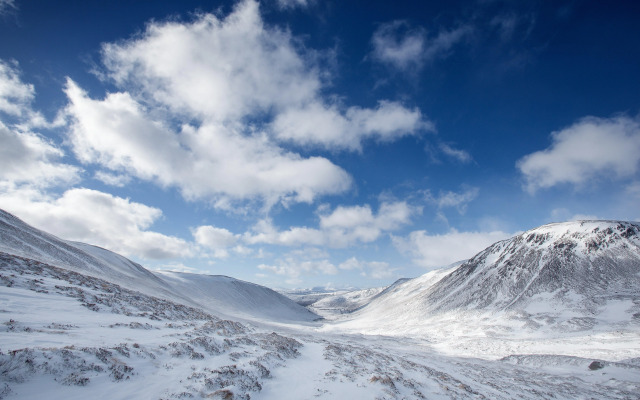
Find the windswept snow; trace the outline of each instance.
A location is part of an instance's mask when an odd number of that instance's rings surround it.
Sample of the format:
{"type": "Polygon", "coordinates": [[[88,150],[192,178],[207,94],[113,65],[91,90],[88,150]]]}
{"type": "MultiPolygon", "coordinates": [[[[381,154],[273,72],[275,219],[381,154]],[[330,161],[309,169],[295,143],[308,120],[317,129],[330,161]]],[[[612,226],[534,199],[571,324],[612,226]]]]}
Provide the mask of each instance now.
{"type": "Polygon", "coordinates": [[[403,399],[517,399],[563,398],[640,399],[640,304],[638,279],[638,225],[618,222],[593,222],[545,226],[492,246],[467,262],[382,288],[325,295],[310,307],[329,318],[316,322],[317,315],[270,289],[227,277],[165,272],[153,273],[117,254],[88,245],[64,241],[28,226],[9,214],[0,213],[0,399],[121,399],[138,398],[161,399],[204,398],[233,399],[332,399],[352,398],[403,399]]]}

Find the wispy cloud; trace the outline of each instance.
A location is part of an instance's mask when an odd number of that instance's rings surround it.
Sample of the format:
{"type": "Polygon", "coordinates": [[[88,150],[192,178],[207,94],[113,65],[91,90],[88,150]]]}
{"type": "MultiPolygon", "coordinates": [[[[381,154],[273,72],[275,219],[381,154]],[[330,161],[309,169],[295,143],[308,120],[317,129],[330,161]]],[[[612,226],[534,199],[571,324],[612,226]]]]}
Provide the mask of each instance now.
{"type": "Polygon", "coordinates": [[[276,0],[278,7],[285,10],[299,8],[303,8],[308,7],[311,3],[315,1],[316,0],[276,0]]]}
{"type": "Polygon", "coordinates": [[[438,195],[434,195],[429,191],[425,191],[425,200],[430,203],[437,205],[438,209],[450,208],[452,207],[457,209],[460,214],[464,214],[466,211],[467,205],[472,201],[476,199],[480,191],[480,189],[476,187],[465,187],[461,192],[447,191],[440,191],[438,195]]]}
{"type": "Polygon", "coordinates": [[[2,15],[17,9],[16,1],[14,0],[0,0],[0,15],[2,15]]]}
{"type": "Polygon", "coordinates": [[[405,72],[417,72],[426,64],[439,57],[444,57],[453,47],[472,31],[469,25],[462,26],[449,30],[441,30],[435,35],[430,37],[423,27],[412,28],[407,21],[397,20],[379,26],[373,35],[371,41],[373,49],[371,53],[372,59],[405,72]]]}
{"type": "Polygon", "coordinates": [[[463,164],[469,163],[474,160],[469,153],[465,150],[457,149],[448,144],[444,143],[440,143],[439,147],[442,152],[447,156],[463,164]]]}

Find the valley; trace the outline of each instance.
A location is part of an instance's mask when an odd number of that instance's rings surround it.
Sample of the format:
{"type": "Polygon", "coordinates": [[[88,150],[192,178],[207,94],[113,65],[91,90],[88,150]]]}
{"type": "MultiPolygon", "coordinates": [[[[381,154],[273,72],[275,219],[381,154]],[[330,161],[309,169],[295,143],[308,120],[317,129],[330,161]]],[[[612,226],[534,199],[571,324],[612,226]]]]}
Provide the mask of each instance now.
{"type": "MultiPolygon", "coordinates": [[[[604,222],[545,227],[496,244],[465,263],[397,282],[386,288],[323,294],[304,307],[272,290],[228,277],[150,271],[105,249],[65,241],[31,227],[3,211],[0,220],[0,398],[13,399],[143,398],[156,399],[210,398],[229,399],[326,399],[349,398],[394,399],[493,399],[588,398],[637,399],[640,392],[640,298],[638,290],[640,227],[632,223],[604,222]],[[535,258],[537,270],[525,270],[517,260],[535,258]],[[555,266],[552,282],[545,277],[547,264],[555,266]],[[539,235],[537,241],[526,241],[530,235],[539,235]],[[556,272],[570,270],[570,277],[556,272]]],[[[311,301],[298,292],[297,301],[311,301]]]]}

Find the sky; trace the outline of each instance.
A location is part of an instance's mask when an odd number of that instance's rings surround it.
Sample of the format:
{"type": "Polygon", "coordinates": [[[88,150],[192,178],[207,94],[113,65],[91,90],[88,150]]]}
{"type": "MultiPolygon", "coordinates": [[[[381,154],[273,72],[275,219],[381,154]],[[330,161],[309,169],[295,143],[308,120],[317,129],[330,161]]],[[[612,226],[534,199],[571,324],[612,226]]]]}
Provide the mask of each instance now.
{"type": "Polygon", "coordinates": [[[275,288],[336,288],[385,286],[402,277],[413,277],[470,257],[495,242],[547,223],[583,219],[640,220],[640,3],[633,1],[354,1],[311,0],[229,1],[52,1],[0,0],[0,207],[39,228],[69,240],[86,242],[118,252],[150,268],[231,276],[275,288]]]}

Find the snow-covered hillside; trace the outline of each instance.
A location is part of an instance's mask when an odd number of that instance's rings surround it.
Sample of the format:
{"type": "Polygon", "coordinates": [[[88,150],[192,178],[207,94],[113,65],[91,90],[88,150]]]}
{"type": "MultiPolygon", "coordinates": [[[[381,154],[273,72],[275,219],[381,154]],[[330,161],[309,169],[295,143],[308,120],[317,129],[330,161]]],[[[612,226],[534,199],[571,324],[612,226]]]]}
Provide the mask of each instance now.
{"type": "MultiPolygon", "coordinates": [[[[462,304],[458,309],[440,309],[436,315],[425,315],[423,306],[436,288],[465,266],[432,272],[416,279],[399,281],[387,288],[343,294],[339,305],[369,304],[339,321],[308,321],[316,315],[267,288],[226,277],[175,273],[152,273],[119,255],[92,246],[63,241],[26,225],[4,212],[0,216],[0,399],[173,399],[196,398],[233,399],[541,399],[562,398],[637,399],[640,392],[640,330],[637,323],[584,326],[580,332],[535,330],[537,337],[522,337],[522,321],[532,319],[523,310],[535,303],[518,301],[496,313],[462,304]]],[[[636,305],[618,303],[623,314],[640,303],[630,292],[622,293],[636,305]]],[[[619,246],[607,239],[608,248],[619,246]]]]}
{"type": "Polygon", "coordinates": [[[302,322],[316,320],[320,317],[286,297],[266,287],[228,277],[164,271],[154,273],[179,293],[187,294],[199,305],[210,312],[230,317],[254,320],[262,320],[276,322],[302,322]]]}
{"type": "Polygon", "coordinates": [[[238,318],[246,318],[276,322],[304,321],[312,321],[320,317],[282,295],[270,289],[254,284],[227,277],[164,272],[155,274],[122,256],[105,249],[82,243],[66,241],[32,227],[10,214],[0,209],[0,252],[30,259],[108,281],[125,288],[170,301],[201,308],[207,312],[220,316],[232,315],[238,318]]]}
{"type": "Polygon", "coordinates": [[[605,221],[583,221],[546,225],[494,244],[458,267],[432,271],[423,276],[394,285],[383,292],[366,306],[323,330],[418,337],[436,341],[443,351],[479,356],[499,357],[512,352],[557,352],[607,357],[621,359],[629,355],[640,356],[640,226],[629,222],[605,221]]]}
{"type": "Polygon", "coordinates": [[[338,315],[350,313],[366,305],[376,296],[386,288],[377,288],[363,289],[344,292],[338,292],[320,299],[310,304],[308,308],[317,314],[327,318],[333,318],[338,315]]]}
{"type": "Polygon", "coordinates": [[[439,282],[430,293],[428,301],[433,312],[458,309],[487,309],[494,310],[523,308],[533,300],[542,300],[550,305],[561,304],[593,314],[609,300],[623,301],[637,299],[640,282],[640,226],[629,222],[607,221],[581,221],[575,222],[550,224],[531,230],[507,240],[496,243],[474,257],[439,282]]]}

